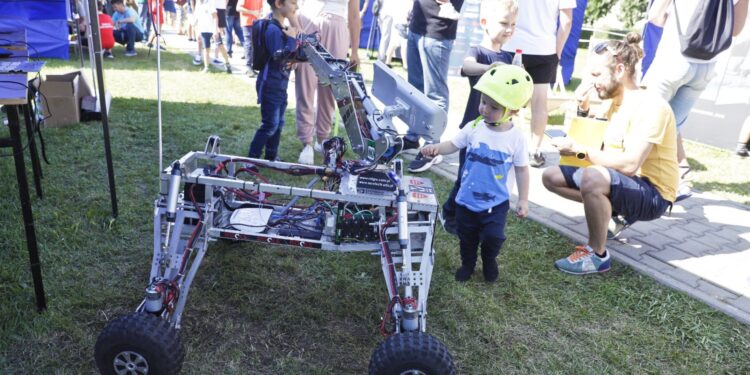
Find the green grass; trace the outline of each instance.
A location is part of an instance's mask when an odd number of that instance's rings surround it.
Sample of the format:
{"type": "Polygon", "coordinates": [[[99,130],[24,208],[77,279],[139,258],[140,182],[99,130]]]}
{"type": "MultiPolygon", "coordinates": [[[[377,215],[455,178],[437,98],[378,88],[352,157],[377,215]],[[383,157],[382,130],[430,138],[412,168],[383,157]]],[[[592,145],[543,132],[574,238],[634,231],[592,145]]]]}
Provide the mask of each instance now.
{"type": "MultiPolygon", "coordinates": [[[[0,166],[0,173],[6,176],[0,190],[6,197],[0,204],[4,216],[0,220],[0,374],[78,374],[94,372],[93,349],[97,336],[108,320],[133,311],[142,298],[152,253],[152,205],[158,191],[155,73],[149,68],[153,63],[142,52],[136,59],[107,61],[107,87],[113,94],[110,126],[121,216],[111,222],[100,124],[86,123],[44,132],[52,165],[44,165],[44,199],[33,202],[49,308],[43,315],[34,312],[33,294],[12,162],[7,158],[0,166]]],[[[681,293],[673,292],[619,263],[605,276],[571,277],[553,270],[552,260],[567,255],[573,245],[558,234],[535,223],[510,219],[501,259],[501,277],[495,285],[483,283],[479,271],[468,284],[454,283],[452,273],[459,263],[457,239],[438,229],[435,245],[437,253],[429,304],[428,332],[446,342],[462,374],[600,373],[750,373],[750,328],[681,293]]],[[[293,248],[269,247],[246,243],[212,245],[193,286],[184,315],[182,336],[188,353],[182,370],[189,374],[300,374],[365,373],[373,348],[381,341],[377,327],[387,299],[378,258],[365,254],[330,254],[293,248]]],[[[220,134],[224,153],[244,155],[260,117],[253,86],[227,74],[197,74],[187,56],[163,54],[168,69],[163,75],[165,163],[203,147],[208,134],[220,134]]],[[[295,160],[299,149],[293,126],[294,112],[289,110],[281,153],[285,160],[295,160]]],[[[428,173],[444,200],[452,182],[428,173]]],[[[55,62],[46,71],[64,71],[74,64],[55,62]]]]}

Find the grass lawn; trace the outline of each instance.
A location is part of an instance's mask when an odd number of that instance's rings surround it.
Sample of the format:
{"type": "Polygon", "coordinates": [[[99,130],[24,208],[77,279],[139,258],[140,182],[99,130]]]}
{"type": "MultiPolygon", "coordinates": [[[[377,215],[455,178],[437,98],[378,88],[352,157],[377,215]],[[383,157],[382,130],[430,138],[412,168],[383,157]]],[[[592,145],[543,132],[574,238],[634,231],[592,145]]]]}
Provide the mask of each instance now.
{"type": "MultiPolygon", "coordinates": [[[[118,220],[111,221],[101,130],[97,122],[44,131],[51,165],[44,165],[45,199],[33,202],[49,308],[44,314],[35,314],[32,288],[12,162],[7,157],[0,167],[3,176],[0,227],[0,374],[81,374],[94,372],[93,347],[99,332],[110,319],[134,311],[144,293],[152,256],[153,203],[158,191],[158,167],[154,60],[141,52],[137,58],[105,61],[107,85],[113,96],[110,124],[120,210],[118,220]]],[[[483,283],[479,270],[468,284],[453,282],[453,272],[459,263],[457,239],[438,229],[436,241],[437,259],[430,296],[428,332],[440,338],[450,350],[461,374],[533,373],[597,374],[608,373],[750,373],[750,328],[685,295],[666,288],[619,263],[606,275],[579,278],[558,273],[552,266],[553,260],[567,255],[573,246],[562,236],[534,222],[510,219],[501,260],[501,275],[496,285],[483,283]]],[[[381,339],[377,329],[387,298],[378,258],[367,254],[329,254],[293,248],[221,243],[212,245],[192,288],[183,320],[182,336],[187,352],[182,372],[190,374],[316,374],[365,373],[371,353],[381,339]]],[[[186,55],[163,54],[164,163],[193,150],[202,150],[208,134],[220,134],[224,153],[244,155],[260,118],[253,86],[225,73],[199,74],[186,55]]],[[[294,111],[288,111],[281,157],[295,161],[300,148],[294,133],[294,111]]],[[[452,182],[428,173],[444,199],[452,182]]],[[[51,62],[47,73],[69,70],[74,63],[51,62]]],[[[715,165],[700,156],[696,160],[710,169],[715,165]]]]}

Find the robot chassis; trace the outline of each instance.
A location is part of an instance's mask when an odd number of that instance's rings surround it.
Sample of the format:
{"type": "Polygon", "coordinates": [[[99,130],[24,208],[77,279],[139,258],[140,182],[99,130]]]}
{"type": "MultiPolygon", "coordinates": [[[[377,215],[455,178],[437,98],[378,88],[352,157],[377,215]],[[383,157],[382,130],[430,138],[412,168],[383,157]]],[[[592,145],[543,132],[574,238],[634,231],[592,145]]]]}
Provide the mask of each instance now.
{"type": "MultiPolygon", "coordinates": [[[[333,58],[312,35],[299,36],[297,51],[278,51],[300,61],[302,55],[313,67],[321,83],[332,87],[353,150],[361,159],[354,161],[342,160],[347,148],[342,138],[333,138],[324,143],[324,166],[315,166],[262,160],[221,154],[218,136],[210,136],[203,152],[190,152],[162,171],[160,195],[154,208],[154,254],[145,297],[134,313],[112,320],[101,332],[95,347],[96,364],[103,374],[174,374],[180,371],[185,353],[178,333],[191,285],[211,242],[219,240],[250,241],[339,252],[370,252],[380,257],[389,300],[380,329],[387,338],[377,346],[370,360],[369,374],[455,374],[452,357],[443,343],[426,332],[427,300],[434,263],[433,237],[438,205],[430,179],[403,176],[403,161],[395,158],[402,150],[402,143],[390,119],[405,114],[409,105],[399,100],[380,111],[368,96],[362,76],[351,70],[347,61],[333,58]],[[313,176],[306,188],[268,183],[259,171],[266,169],[296,176],[313,176]],[[287,202],[269,201],[268,195],[287,197],[287,202]],[[348,215],[348,206],[354,206],[359,211],[348,215]],[[314,202],[308,206],[296,205],[300,201],[314,202]]],[[[424,125],[421,130],[438,134],[446,124],[443,117],[441,123],[424,125]]]]}

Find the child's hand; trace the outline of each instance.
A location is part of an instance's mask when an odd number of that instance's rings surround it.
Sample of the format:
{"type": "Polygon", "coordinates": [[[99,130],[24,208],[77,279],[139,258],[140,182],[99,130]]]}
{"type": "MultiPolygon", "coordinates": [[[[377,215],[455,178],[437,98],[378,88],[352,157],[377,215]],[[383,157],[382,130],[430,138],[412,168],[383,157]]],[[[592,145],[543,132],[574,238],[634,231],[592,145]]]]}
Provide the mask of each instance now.
{"type": "Polygon", "coordinates": [[[520,200],[517,202],[516,213],[517,217],[522,218],[526,218],[528,215],[529,210],[528,209],[528,200],[520,200]]]}
{"type": "Polygon", "coordinates": [[[426,145],[422,147],[420,151],[423,156],[432,158],[436,156],[440,153],[436,144],[429,144],[431,145],[426,145]]]}

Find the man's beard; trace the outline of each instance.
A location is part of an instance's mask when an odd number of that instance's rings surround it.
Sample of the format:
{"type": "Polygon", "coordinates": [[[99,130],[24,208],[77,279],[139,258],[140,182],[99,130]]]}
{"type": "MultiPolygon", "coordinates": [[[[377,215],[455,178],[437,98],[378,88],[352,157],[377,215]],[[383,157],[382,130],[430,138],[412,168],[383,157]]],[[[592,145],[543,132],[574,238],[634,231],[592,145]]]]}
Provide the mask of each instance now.
{"type": "Polygon", "coordinates": [[[600,99],[605,100],[610,99],[614,97],[619,93],[620,85],[618,85],[616,81],[611,81],[609,84],[603,87],[604,90],[597,90],[597,93],[600,99]]]}

